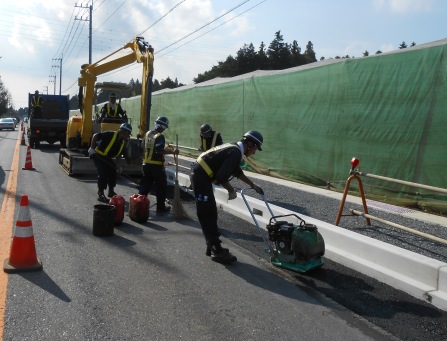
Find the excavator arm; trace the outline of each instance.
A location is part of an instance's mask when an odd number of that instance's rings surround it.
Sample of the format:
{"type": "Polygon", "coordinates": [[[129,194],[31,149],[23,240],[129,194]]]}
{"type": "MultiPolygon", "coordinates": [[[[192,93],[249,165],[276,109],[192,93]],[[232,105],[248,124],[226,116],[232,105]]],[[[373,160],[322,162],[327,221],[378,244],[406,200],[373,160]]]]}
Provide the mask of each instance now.
{"type": "Polygon", "coordinates": [[[79,91],[79,105],[81,116],[72,116],[67,125],[67,148],[60,148],[59,163],[64,171],[69,175],[82,174],[91,174],[96,172],[93,162],[86,156],[93,134],[102,129],[102,124],[93,124],[93,110],[95,94],[95,86],[98,76],[134,63],[141,63],[143,67],[142,76],[142,91],[141,98],[139,132],[136,139],[131,139],[127,151],[132,157],[129,165],[121,159],[117,160],[117,167],[127,174],[141,174],[141,156],[138,137],[144,136],[148,128],[150,117],[152,76],[153,78],[154,49],[141,37],[135,37],[132,41],[100,60],[92,64],[85,64],[81,66],[81,75],[78,79],[79,91]],[[124,50],[126,54],[115,55],[124,50]]]}
{"type": "Polygon", "coordinates": [[[147,129],[147,124],[150,113],[150,103],[151,95],[150,91],[153,73],[153,64],[154,60],[153,49],[142,37],[136,37],[133,41],[128,43],[119,49],[93,64],[85,64],[81,66],[81,75],[78,79],[78,84],[82,93],[81,108],[82,117],[81,136],[81,147],[88,147],[90,143],[93,133],[93,120],[92,122],[95,90],[95,85],[97,77],[111,71],[118,69],[136,62],[143,64],[142,81],[142,88],[140,112],[140,117],[139,134],[143,137],[147,129]],[[128,54],[113,58],[116,53],[129,50],[128,54]]]}

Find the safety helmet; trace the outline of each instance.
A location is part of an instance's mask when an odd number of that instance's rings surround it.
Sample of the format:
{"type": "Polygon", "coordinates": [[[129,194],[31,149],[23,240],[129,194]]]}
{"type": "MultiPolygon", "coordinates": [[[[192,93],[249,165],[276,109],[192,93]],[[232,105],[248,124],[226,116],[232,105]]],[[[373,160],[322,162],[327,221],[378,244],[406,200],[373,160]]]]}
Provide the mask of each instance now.
{"type": "Polygon", "coordinates": [[[211,132],[212,130],[211,126],[208,124],[203,124],[200,129],[201,132],[200,135],[203,136],[211,132]]]}
{"type": "Polygon", "coordinates": [[[124,124],[121,124],[119,129],[122,130],[128,131],[131,135],[132,131],[132,127],[131,125],[127,123],[122,123],[124,124]]]}
{"type": "Polygon", "coordinates": [[[37,90],[36,89],[35,94],[39,94],[39,91],[37,90]]]}
{"type": "Polygon", "coordinates": [[[167,117],[163,116],[159,116],[155,121],[155,123],[162,127],[163,129],[167,129],[169,125],[169,121],[167,117]]]}
{"type": "Polygon", "coordinates": [[[262,151],[261,147],[263,142],[263,138],[261,134],[257,131],[252,130],[247,132],[246,132],[243,137],[244,139],[249,140],[256,144],[259,151],[262,151]]]}
{"type": "Polygon", "coordinates": [[[116,94],[115,93],[111,93],[109,96],[109,98],[117,98],[116,94]]]}

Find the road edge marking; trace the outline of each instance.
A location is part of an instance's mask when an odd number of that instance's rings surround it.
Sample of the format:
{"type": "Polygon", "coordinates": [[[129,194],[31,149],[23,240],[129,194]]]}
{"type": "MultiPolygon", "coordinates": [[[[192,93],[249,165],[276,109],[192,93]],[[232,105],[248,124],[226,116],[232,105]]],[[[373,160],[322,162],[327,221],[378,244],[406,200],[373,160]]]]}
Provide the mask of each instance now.
{"type": "MultiPolygon", "coordinates": [[[[0,215],[0,241],[0,258],[2,262],[9,257],[10,246],[14,223],[15,202],[17,190],[18,171],[19,169],[18,165],[20,152],[20,139],[17,139],[7,184],[5,188],[5,194],[1,208],[0,215]]],[[[0,271],[0,340],[3,340],[5,319],[6,302],[8,279],[8,274],[3,271],[0,271]]]]}

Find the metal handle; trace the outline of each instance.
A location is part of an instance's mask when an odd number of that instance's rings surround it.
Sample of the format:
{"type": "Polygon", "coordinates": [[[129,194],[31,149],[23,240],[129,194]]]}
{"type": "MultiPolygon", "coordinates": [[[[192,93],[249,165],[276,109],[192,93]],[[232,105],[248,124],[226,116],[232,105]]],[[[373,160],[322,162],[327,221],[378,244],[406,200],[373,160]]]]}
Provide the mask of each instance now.
{"type": "MultiPolygon", "coordinates": [[[[273,248],[266,238],[263,231],[259,225],[257,220],[247,200],[246,200],[244,192],[248,190],[255,190],[251,188],[244,188],[246,189],[241,189],[241,195],[248,209],[251,216],[254,221],[257,228],[264,242],[267,246],[271,254],[276,256],[275,250],[273,248]]],[[[261,195],[271,215],[273,216],[273,213],[264,195],[263,194],[261,195]]]]}

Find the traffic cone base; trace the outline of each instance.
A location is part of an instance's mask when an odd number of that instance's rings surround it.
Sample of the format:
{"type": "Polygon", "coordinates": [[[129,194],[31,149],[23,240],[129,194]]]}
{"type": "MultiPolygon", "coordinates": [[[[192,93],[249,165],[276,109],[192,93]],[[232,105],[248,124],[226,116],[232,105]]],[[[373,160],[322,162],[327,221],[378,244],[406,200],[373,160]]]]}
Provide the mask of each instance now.
{"type": "Polygon", "coordinates": [[[28,146],[27,151],[25,166],[26,167],[22,167],[22,170],[35,170],[35,168],[33,168],[31,155],[31,151],[30,146],[28,146]]]}
{"type": "Polygon", "coordinates": [[[13,273],[31,271],[37,271],[42,269],[42,263],[38,260],[36,252],[32,224],[28,204],[28,195],[22,195],[20,202],[20,207],[17,220],[11,247],[10,257],[5,260],[4,265],[4,272],[9,273],[13,273]]]}
{"type": "Polygon", "coordinates": [[[4,272],[7,273],[17,273],[24,272],[39,271],[43,268],[42,264],[39,260],[34,264],[30,266],[24,267],[15,267],[9,264],[9,258],[6,258],[4,262],[4,272]]]}
{"type": "Polygon", "coordinates": [[[25,139],[25,135],[24,130],[22,134],[21,145],[26,145],[25,139]]]}

